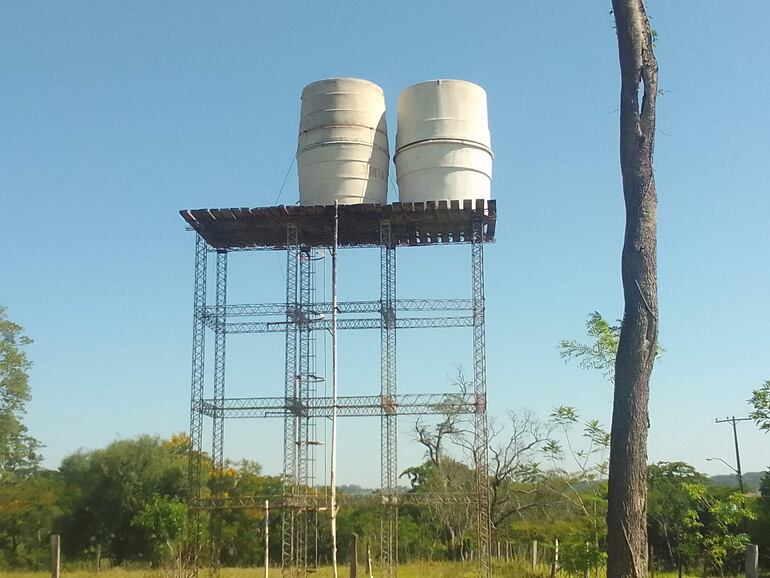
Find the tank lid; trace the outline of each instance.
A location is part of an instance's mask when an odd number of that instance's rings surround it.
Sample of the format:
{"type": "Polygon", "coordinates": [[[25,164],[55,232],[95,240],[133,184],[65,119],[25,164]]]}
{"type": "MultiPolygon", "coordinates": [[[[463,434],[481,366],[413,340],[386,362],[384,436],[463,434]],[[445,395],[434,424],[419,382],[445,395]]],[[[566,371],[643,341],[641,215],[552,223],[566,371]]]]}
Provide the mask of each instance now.
{"type": "Polygon", "coordinates": [[[352,77],[330,77],[332,78],[321,79],[311,82],[303,88],[303,96],[307,92],[324,85],[332,85],[357,84],[366,85],[370,88],[375,88],[381,93],[383,93],[383,89],[375,83],[369,80],[352,77]]]}

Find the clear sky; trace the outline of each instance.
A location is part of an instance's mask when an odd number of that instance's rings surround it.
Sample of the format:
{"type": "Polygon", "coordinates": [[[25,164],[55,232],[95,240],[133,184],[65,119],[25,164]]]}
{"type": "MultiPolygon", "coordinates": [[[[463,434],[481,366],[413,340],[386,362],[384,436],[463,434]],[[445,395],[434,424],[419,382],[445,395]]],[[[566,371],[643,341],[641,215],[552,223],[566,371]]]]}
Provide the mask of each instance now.
{"type": "MultiPolygon", "coordinates": [[[[45,465],[55,468],[65,454],[145,432],[165,436],[188,428],[193,252],[194,239],[176,212],[183,208],[273,205],[298,200],[295,168],[277,198],[295,151],[301,89],[307,82],[331,76],[359,76],[381,84],[386,94],[391,143],[395,142],[395,110],[398,93],[413,83],[436,78],[466,78],[487,88],[495,160],[492,195],[499,201],[498,242],[486,250],[488,314],[488,383],[491,414],[504,418],[508,411],[529,408],[544,419],[555,404],[568,404],[609,426],[612,387],[597,375],[563,364],[555,347],[561,338],[582,338],[586,316],[595,309],[613,320],[623,313],[619,269],[624,216],[618,163],[618,65],[610,2],[163,2],[150,0],[127,2],[0,2],[0,239],[0,301],[34,340],[28,427],[44,444],[45,465]]],[[[667,351],[653,374],[649,460],[684,460],[709,473],[728,473],[708,456],[734,461],[730,428],[713,418],[746,414],[751,389],[770,377],[769,245],[770,187],[766,169],[770,150],[769,2],[747,2],[737,8],[717,0],[649,1],[660,69],[656,170],[659,204],[660,339],[667,351]]],[[[469,367],[469,331],[399,334],[399,380],[404,391],[447,389],[455,362],[469,367]]],[[[465,297],[471,292],[466,248],[400,251],[399,297],[465,297]]],[[[231,338],[229,387],[232,395],[271,395],[281,391],[282,349],[280,336],[231,338]]],[[[273,254],[235,255],[231,262],[231,300],[245,302],[280,301],[284,259],[273,254]]],[[[340,480],[377,485],[379,421],[363,420],[341,425],[340,480]]],[[[378,335],[358,333],[341,338],[341,392],[378,391],[378,335]]],[[[272,473],[280,469],[280,423],[237,423],[228,428],[227,455],[257,459],[272,473]]],[[[365,251],[341,257],[340,299],[377,298],[378,253],[365,251]]],[[[744,470],[761,470],[770,464],[770,439],[745,422],[740,428],[744,470]]],[[[419,460],[421,451],[409,440],[410,419],[400,420],[402,467],[419,460]]]]}

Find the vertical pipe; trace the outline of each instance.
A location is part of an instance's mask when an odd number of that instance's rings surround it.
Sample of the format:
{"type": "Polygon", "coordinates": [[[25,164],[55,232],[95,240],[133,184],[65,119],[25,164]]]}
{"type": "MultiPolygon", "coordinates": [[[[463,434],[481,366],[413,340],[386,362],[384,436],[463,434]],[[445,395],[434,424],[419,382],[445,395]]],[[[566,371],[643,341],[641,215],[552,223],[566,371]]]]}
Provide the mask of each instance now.
{"type": "Polygon", "coordinates": [[[337,451],[337,257],[339,222],[338,204],[335,199],[334,234],[332,250],[332,416],[330,481],[330,510],[333,577],[338,578],[337,555],[337,534],[336,473],[337,451]]]}
{"type": "Polygon", "coordinates": [[[264,508],[264,544],[265,548],[264,563],[264,578],[269,578],[269,501],[265,499],[264,508]]]}
{"type": "Polygon", "coordinates": [[[373,578],[372,569],[372,565],[370,545],[369,539],[367,539],[367,547],[366,570],[366,578],[373,578]]]}

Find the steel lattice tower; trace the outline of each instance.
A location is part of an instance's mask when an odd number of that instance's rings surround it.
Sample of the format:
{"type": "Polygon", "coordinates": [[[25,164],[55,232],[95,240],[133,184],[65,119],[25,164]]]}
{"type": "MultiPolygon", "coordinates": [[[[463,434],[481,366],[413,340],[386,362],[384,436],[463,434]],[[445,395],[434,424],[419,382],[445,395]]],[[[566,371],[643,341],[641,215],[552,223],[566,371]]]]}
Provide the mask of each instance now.
{"type": "MultiPolygon", "coordinates": [[[[472,504],[477,512],[479,577],[489,577],[491,548],[485,334],[484,244],[494,241],[496,210],[495,201],[450,202],[340,206],[340,244],[344,247],[379,247],[380,256],[380,295],[378,300],[338,302],[339,330],[380,329],[380,393],[338,397],[338,417],[379,416],[381,424],[381,504],[380,559],[383,577],[396,578],[398,566],[398,507],[402,504],[428,505],[438,503],[472,504]],[[458,414],[472,415],[474,425],[473,454],[476,490],[471,493],[427,494],[398,494],[397,425],[399,415],[443,414],[449,406],[458,414]],[[473,392],[449,393],[398,394],[396,375],[397,334],[400,329],[471,327],[472,331],[473,392]],[[471,249],[471,297],[459,299],[398,299],[396,291],[396,253],[399,246],[425,246],[448,243],[467,243],[471,249]]],[[[201,495],[204,416],[211,419],[212,475],[220,474],[224,469],[225,421],[230,418],[283,418],[283,496],[270,496],[271,502],[281,510],[281,565],[284,576],[304,576],[317,565],[318,512],[326,506],[318,496],[315,475],[316,420],[331,416],[331,398],[319,396],[315,346],[315,333],[330,330],[331,304],[316,301],[315,283],[317,250],[329,247],[334,207],[271,207],[252,209],[209,209],[180,212],[196,234],[194,279],[189,482],[190,523],[189,562],[197,569],[200,550],[201,510],[213,511],[212,564],[217,568],[220,537],[218,515],[225,508],[261,508],[265,496],[230,497],[214,491],[205,500],[201,495]],[[225,391],[227,334],[283,332],[285,335],[284,395],[280,397],[228,398],[225,391]],[[227,303],[228,252],[268,249],[286,251],[286,303],[232,304],[227,303]],[[206,329],[213,331],[213,367],[211,397],[205,396],[206,329]],[[213,305],[207,305],[207,253],[216,253],[213,305]],[[281,321],[253,320],[272,317],[281,321]]],[[[341,496],[342,504],[352,504],[353,497],[341,496]]]]}

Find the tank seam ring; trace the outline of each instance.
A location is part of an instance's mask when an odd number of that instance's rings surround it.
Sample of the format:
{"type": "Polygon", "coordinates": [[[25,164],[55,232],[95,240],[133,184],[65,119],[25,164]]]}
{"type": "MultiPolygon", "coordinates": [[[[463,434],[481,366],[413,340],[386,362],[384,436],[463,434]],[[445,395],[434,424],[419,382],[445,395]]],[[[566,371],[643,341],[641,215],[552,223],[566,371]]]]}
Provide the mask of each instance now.
{"type": "Polygon", "coordinates": [[[362,145],[385,153],[389,158],[389,150],[382,147],[366,141],[356,141],[347,139],[349,140],[330,141],[326,141],[298,147],[297,152],[298,154],[304,152],[327,146],[332,146],[344,144],[362,145]]]}
{"type": "Polygon", "coordinates": [[[394,160],[403,151],[414,146],[429,143],[456,143],[473,146],[472,147],[481,149],[490,154],[494,160],[494,154],[491,148],[477,141],[473,141],[462,139],[441,138],[439,139],[425,139],[417,141],[404,145],[397,149],[394,155],[394,160]]]}

